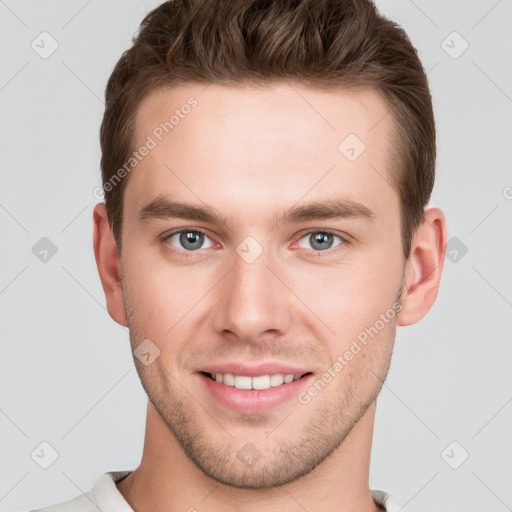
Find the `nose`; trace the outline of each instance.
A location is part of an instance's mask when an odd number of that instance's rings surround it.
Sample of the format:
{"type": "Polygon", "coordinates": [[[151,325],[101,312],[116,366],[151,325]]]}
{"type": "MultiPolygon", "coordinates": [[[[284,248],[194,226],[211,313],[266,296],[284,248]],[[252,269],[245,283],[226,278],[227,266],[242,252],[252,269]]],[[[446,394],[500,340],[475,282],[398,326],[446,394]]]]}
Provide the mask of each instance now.
{"type": "Polygon", "coordinates": [[[255,342],[272,332],[272,336],[281,336],[286,334],[291,326],[293,295],[282,281],[286,282],[282,272],[270,253],[264,249],[262,253],[253,261],[244,257],[244,252],[234,252],[231,269],[215,290],[213,317],[213,328],[223,336],[227,336],[242,342],[255,342]]]}

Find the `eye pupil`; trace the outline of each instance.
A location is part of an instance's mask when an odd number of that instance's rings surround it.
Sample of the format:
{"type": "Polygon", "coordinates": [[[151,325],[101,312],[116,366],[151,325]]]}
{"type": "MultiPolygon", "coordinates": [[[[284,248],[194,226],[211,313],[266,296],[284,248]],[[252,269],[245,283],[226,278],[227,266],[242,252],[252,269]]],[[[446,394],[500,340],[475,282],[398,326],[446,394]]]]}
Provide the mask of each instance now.
{"type": "Polygon", "coordinates": [[[323,250],[328,249],[332,243],[333,235],[330,233],[319,232],[311,235],[311,241],[312,239],[311,246],[316,249],[323,250]],[[321,245],[324,244],[327,243],[328,247],[324,246],[321,245]],[[316,244],[321,244],[318,246],[314,245],[316,244]]]}
{"type": "MultiPolygon", "coordinates": [[[[169,237],[171,239],[177,236],[179,237],[179,244],[181,248],[187,251],[195,251],[202,248],[205,241],[206,235],[200,231],[192,230],[182,230],[169,237]]],[[[312,249],[316,251],[324,251],[329,250],[333,246],[334,238],[338,236],[326,231],[309,232],[309,242],[312,249]]]]}
{"type": "Polygon", "coordinates": [[[190,231],[186,232],[182,232],[180,235],[180,242],[185,249],[192,250],[196,250],[200,248],[203,242],[204,235],[202,233],[194,231],[190,231]],[[191,246],[187,244],[193,244],[191,246]]]}

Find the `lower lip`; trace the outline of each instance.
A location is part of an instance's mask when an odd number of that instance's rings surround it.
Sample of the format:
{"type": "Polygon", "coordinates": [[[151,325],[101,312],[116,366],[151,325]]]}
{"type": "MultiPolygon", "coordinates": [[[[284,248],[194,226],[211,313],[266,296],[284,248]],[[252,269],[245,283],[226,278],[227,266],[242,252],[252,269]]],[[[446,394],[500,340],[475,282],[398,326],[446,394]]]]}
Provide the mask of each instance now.
{"type": "Polygon", "coordinates": [[[239,389],[219,383],[203,374],[198,372],[199,377],[204,383],[211,394],[224,406],[232,410],[249,414],[261,414],[281,404],[292,397],[297,396],[301,388],[305,386],[313,376],[313,374],[309,374],[302,377],[295,381],[263,390],[249,390],[239,389]]]}

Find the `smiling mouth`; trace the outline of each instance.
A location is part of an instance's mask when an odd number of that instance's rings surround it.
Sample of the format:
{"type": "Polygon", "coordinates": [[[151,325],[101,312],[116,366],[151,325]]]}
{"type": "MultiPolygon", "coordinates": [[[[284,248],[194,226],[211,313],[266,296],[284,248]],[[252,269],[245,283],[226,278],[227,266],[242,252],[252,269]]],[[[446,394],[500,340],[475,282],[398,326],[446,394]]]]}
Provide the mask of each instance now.
{"type": "Polygon", "coordinates": [[[251,377],[251,376],[217,373],[201,372],[202,374],[218,383],[226,386],[244,390],[264,390],[285,385],[302,378],[311,374],[311,371],[303,374],[284,374],[280,373],[272,374],[265,374],[251,377]]]}

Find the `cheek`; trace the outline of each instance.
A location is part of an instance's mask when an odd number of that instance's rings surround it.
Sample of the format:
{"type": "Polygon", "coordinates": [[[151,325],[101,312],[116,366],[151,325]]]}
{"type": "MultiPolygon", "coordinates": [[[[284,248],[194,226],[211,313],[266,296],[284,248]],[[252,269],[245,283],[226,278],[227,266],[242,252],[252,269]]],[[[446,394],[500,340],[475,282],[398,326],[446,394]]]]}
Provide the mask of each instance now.
{"type": "Polygon", "coordinates": [[[147,261],[143,258],[136,257],[134,252],[127,250],[125,254],[130,254],[130,258],[124,262],[123,269],[124,279],[123,284],[130,306],[131,322],[138,335],[155,341],[159,339],[171,328],[175,314],[179,311],[179,300],[180,294],[176,292],[176,284],[169,272],[163,272],[164,269],[153,261],[147,261]]]}
{"type": "Polygon", "coordinates": [[[131,323],[138,341],[148,338],[160,348],[162,360],[173,366],[171,359],[179,358],[181,351],[180,345],[190,338],[190,330],[200,308],[196,307],[204,298],[205,293],[215,281],[211,274],[212,270],[200,272],[192,267],[174,266],[162,256],[154,257],[149,255],[145,258],[134,258],[124,263],[124,281],[125,291],[129,298],[131,309],[131,323]]]}
{"type": "Polygon", "coordinates": [[[169,261],[159,248],[146,248],[138,247],[136,243],[130,244],[126,242],[126,252],[128,256],[123,266],[127,288],[132,292],[130,296],[139,317],[159,323],[163,319],[171,315],[177,315],[184,306],[189,303],[189,298],[194,295],[194,288],[197,294],[197,280],[194,281],[194,273],[169,261]]]}
{"type": "MultiPolygon", "coordinates": [[[[336,333],[336,337],[344,340],[375,322],[395,301],[401,280],[401,261],[394,249],[381,243],[361,250],[355,250],[338,262],[329,265],[325,263],[282,266],[284,280],[307,307],[297,305],[298,311],[311,316],[310,310],[324,321],[336,333]]],[[[138,324],[148,331],[147,337],[163,338],[174,337],[199,314],[201,307],[193,309],[200,301],[203,306],[216,294],[222,293],[222,276],[227,268],[215,262],[181,265],[174,263],[160,251],[142,251],[135,243],[130,245],[126,238],[126,254],[131,255],[123,266],[125,282],[138,324]],[[209,297],[205,297],[207,290],[214,290],[209,297]]]]}
{"type": "Polygon", "coordinates": [[[315,276],[314,272],[310,273],[307,279],[310,284],[308,288],[303,288],[302,295],[306,303],[334,332],[335,339],[344,342],[355,337],[364,329],[371,326],[394,305],[399,291],[402,277],[401,261],[397,258],[385,258],[381,255],[368,255],[355,262],[323,270],[315,276]]]}

